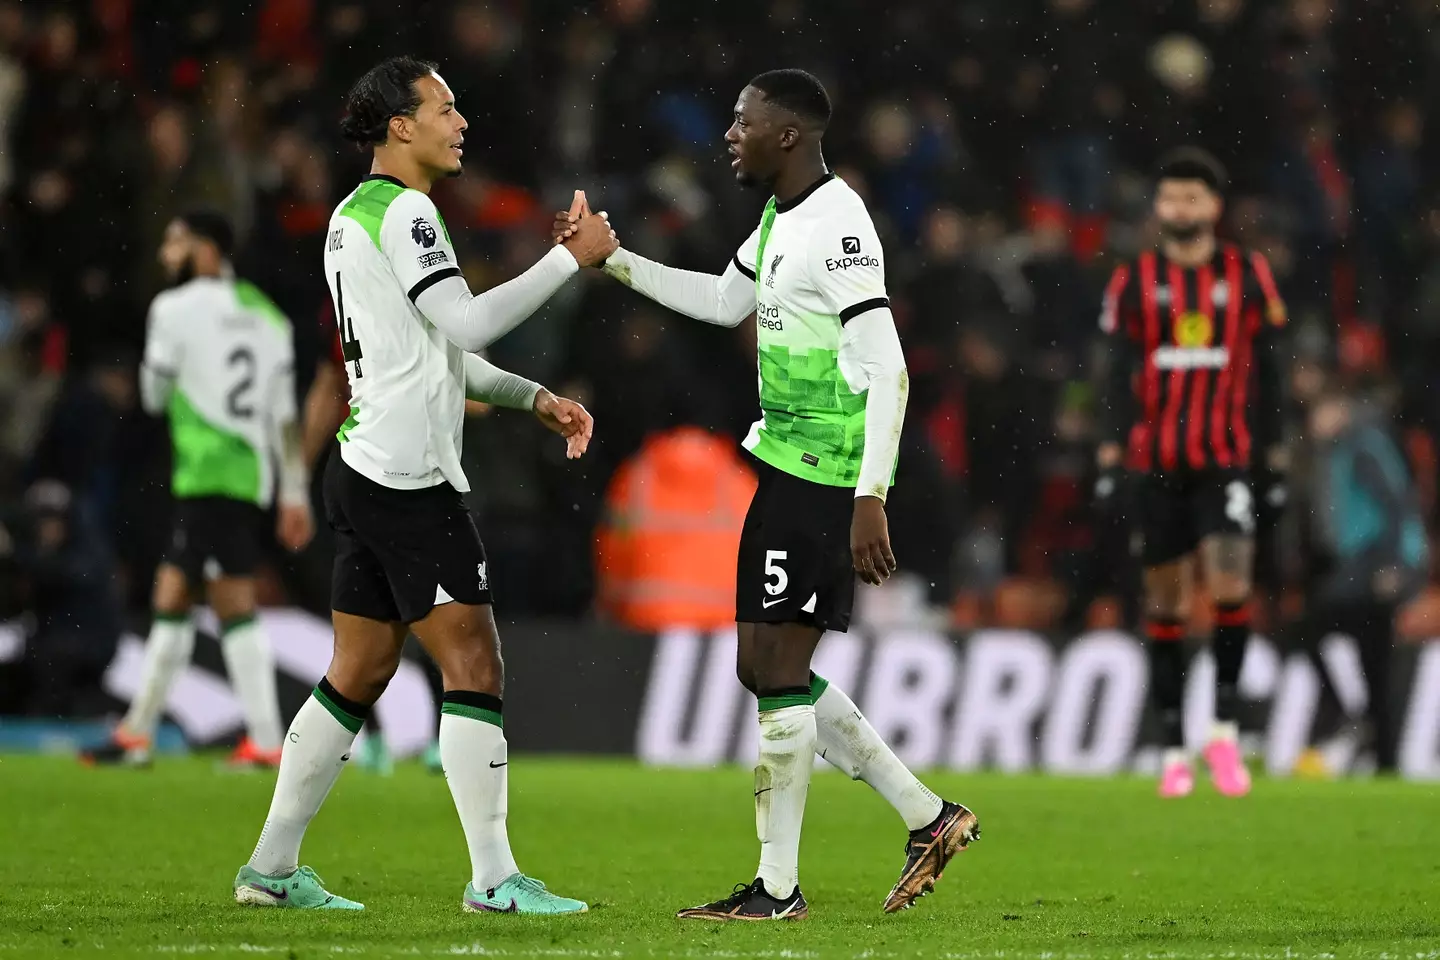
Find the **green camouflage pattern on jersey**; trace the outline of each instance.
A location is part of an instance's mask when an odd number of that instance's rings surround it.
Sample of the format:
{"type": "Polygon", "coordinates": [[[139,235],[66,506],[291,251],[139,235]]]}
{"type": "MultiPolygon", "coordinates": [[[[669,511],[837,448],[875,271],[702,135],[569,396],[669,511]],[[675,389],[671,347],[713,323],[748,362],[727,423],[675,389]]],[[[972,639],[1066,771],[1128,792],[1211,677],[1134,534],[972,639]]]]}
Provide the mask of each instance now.
{"type": "MultiPolygon", "coordinates": [[[[853,393],[839,370],[839,349],[842,325],[837,315],[787,312],[783,320],[792,326],[786,343],[778,343],[763,324],[756,325],[762,419],[751,452],[760,459],[781,470],[806,480],[832,486],[856,487],[864,450],[866,393],[853,393]]],[[[762,280],[766,245],[776,217],[776,201],[772,196],[762,215],[755,266],[757,305],[763,301],[762,280]]]]}

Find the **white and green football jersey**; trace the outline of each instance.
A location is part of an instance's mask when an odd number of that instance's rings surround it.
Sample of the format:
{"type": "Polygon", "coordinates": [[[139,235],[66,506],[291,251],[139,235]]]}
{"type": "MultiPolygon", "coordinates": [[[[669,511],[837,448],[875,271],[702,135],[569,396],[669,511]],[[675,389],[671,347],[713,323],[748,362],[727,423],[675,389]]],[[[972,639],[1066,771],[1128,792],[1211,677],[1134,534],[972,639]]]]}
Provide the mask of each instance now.
{"type": "Polygon", "coordinates": [[[150,306],[144,362],[150,373],[170,384],[167,406],[173,449],[172,495],[177,498],[225,497],[266,507],[273,500],[275,467],[281,425],[296,420],[293,335],[290,322],[264,293],[247,281],[226,277],[199,277],[158,295],[150,306]]]}
{"type": "Polygon", "coordinates": [[[338,434],[343,462],[374,482],[396,489],[422,489],[447,481],[462,493],[470,489],[460,463],[465,395],[464,353],[424,316],[414,303],[421,293],[442,280],[461,275],[445,224],[428,196],[389,177],[374,174],[363,181],[332,214],[324,257],[325,270],[334,302],[351,391],[351,413],[338,434]]]}
{"type": "Polygon", "coordinates": [[[843,324],[862,313],[888,305],[880,241],[862,199],[844,181],[832,175],[807,192],[781,205],[772,196],[759,225],[737,252],[735,264],[755,281],[761,419],[753,425],[743,445],[759,458],[781,470],[818,483],[852,488],[857,484],[865,445],[866,391],[852,386],[867,383],[855,360],[841,350],[843,324]]]}

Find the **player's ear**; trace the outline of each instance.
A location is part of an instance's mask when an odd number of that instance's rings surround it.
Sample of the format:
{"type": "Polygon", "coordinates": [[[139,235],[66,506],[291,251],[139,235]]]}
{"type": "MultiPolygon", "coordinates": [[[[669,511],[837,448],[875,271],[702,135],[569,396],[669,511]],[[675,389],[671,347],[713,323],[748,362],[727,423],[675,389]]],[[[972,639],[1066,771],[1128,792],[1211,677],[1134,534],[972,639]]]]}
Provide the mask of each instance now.
{"type": "Polygon", "coordinates": [[[785,126],[782,132],[780,143],[782,148],[787,149],[793,148],[798,142],[800,138],[800,133],[797,127],[793,126],[785,126]]]}
{"type": "Polygon", "coordinates": [[[412,118],[400,115],[391,118],[389,122],[390,133],[398,142],[407,143],[413,139],[412,118]]]}

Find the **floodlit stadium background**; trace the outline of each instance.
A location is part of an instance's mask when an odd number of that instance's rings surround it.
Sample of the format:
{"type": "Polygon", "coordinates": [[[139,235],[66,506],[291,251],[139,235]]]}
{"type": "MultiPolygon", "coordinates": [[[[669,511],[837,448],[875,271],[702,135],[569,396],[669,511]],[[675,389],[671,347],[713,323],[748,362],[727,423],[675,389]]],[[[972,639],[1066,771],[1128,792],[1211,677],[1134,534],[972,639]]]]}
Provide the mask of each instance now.
{"type": "MultiPolygon", "coordinates": [[[[734,186],[721,142],[735,94],[756,71],[795,64],[817,72],[837,102],[826,157],[866,197],[885,244],[888,282],[912,377],[911,403],[890,520],[904,575],[881,591],[864,590],[853,638],[827,641],[821,656],[912,763],[1106,771],[1146,764],[1143,657],[1122,632],[1133,614],[1134,577],[1125,530],[1099,522],[1090,505],[1097,306],[1111,263],[1150,242],[1148,169],[1166,147],[1198,142],[1225,161],[1234,183],[1224,233],[1269,257],[1291,310],[1294,507],[1262,546],[1260,624],[1267,638],[1247,662],[1248,731],[1277,773],[1357,695],[1343,679],[1325,690],[1303,649],[1320,641],[1305,615],[1323,586],[1312,554],[1305,402],[1326,378],[1361,391],[1408,456],[1427,523],[1434,527],[1440,357],[1440,68],[1434,3],[1392,0],[1338,6],[1322,0],[1177,0],[1140,4],[1061,0],[892,0],[878,18],[868,4],[791,0],[620,0],[584,5],[559,0],[387,3],[340,0],[0,0],[0,623],[0,718],[0,746],[28,748],[84,729],[38,721],[103,721],[126,699],[153,571],[169,529],[167,430],[138,410],[134,384],[147,304],[162,283],[154,249],[173,214],[202,202],[229,211],[241,231],[237,270],[267,291],[293,319],[302,391],[325,357],[320,246],[329,212],[367,167],[335,129],[344,90],[373,61],[402,50],[436,59],[470,121],[465,175],[436,193],[476,289],[512,277],[544,252],[549,213],[582,186],[636,251],[682,267],[719,271],[755,222],[763,198],[734,186]],[[31,564],[37,499],[53,479],[68,488],[71,564],[58,580],[31,564]]],[[[610,685],[574,683],[565,703],[610,702],[619,734],[608,741],[550,713],[517,747],[635,752],[655,761],[701,763],[745,755],[749,733],[723,630],[627,633],[598,560],[623,493],[611,481],[657,437],[694,425],[735,440],[755,416],[753,327],[721,331],[669,314],[601,277],[584,276],[491,351],[492,360],[584,401],[596,416],[596,443],[578,466],[525,416],[498,413],[469,422],[465,452],[516,683],[560,662],[610,685]]],[[[323,532],[298,559],[274,550],[263,583],[291,708],[323,667],[330,546],[323,532]]],[[[1402,767],[1413,776],[1440,776],[1440,646],[1440,601],[1427,593],[1402,612],[1394,709],[1403,716],[1402,767]]],[[[196,744],[234,736],[217,660],[203,649],[170,714],[196,744]]],[[[381,709],[402,753],[426,738],[423,683],[400,683],[381,709]]],[[[1336,677],[1355,676],[1353,647],[1324,644],[1336,677]]],[[[1190,707],[1204,716],[1203,670],[1190,707]]]]}

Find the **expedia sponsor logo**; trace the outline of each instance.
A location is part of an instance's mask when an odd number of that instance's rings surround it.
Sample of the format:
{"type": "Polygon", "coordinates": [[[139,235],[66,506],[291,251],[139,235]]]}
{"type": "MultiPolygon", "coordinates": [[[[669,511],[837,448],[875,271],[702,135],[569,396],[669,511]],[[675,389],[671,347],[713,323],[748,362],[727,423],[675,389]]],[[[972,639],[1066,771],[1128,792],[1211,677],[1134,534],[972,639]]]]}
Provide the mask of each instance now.
{"type": "Polygon", "coordinates": [[[758,302],[756,313],[758,326],[773,331],[780,331],[784,329],[780,314],[780,310],[778,306],[758,302]]]}
{"type": "Polygon", "coordinates": [[[1228,366],[1230,356],[1227,347],[1187,347],[1165,346],[1155,349],[1153,356],[1154,364],[1158,369],[1169,370],[1219,369],[1228,366]]]}
{"type": "Polygon", "coordinates": [[[827,271],[831,272],[847,270],[853,267],[878,267],[882,264],[879,258],[871,255],[857,255],[855,256],[844,256],[837,259],[827,258],[825,262],[827,271]]]}

